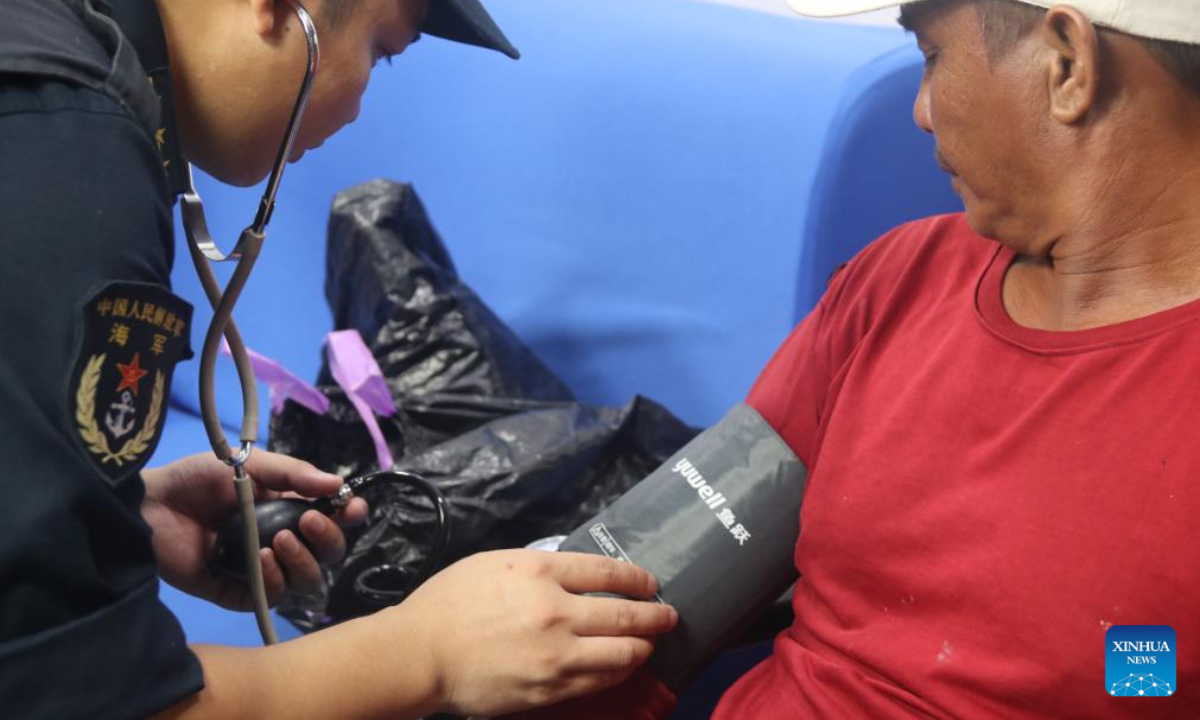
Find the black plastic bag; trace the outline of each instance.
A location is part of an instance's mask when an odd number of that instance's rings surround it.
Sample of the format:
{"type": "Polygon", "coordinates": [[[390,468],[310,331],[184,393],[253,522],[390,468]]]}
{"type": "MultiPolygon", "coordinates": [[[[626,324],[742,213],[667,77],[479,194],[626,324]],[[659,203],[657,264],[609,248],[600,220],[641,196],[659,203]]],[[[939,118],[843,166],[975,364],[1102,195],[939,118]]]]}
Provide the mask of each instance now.
{"type": "MultiPolygon", "coordinates": [[[[537,539],[571,532],[654,470],[697,433],[651,400],[638,397],[622,408],[590,406],[576,402],[572,393],[458,277],[451,259],[411,186],[376,180],[345,191],[335,198],[328,233],[326,293],[337,329],[358,329],[378,361],[398,410],[394,417],[378,419],[398,468],[423,474],[445,494],[454,529],[443,565],[480,550],[523,546],[537,539]]],[[[397,486],[381,486],[368,496],[372,519],[365,529],[352,533],[350,551],[341,566],[329,570],[329,591],[320,597],[290,598],[279,611],[303,629],[313,629],[378,610],[379,605],[358,595],[354,581],[365,571],[389,564],[412,576],[426,559],[433,538],[433,507],[421,495],[397,486]]],[[[349,477],[375,470],[375,450],[361,420],[324,365],[317,383],[333,404],[321,417],[290,401],[271,421],[270,449],[310,461],[321,468],[349,477]]]]}

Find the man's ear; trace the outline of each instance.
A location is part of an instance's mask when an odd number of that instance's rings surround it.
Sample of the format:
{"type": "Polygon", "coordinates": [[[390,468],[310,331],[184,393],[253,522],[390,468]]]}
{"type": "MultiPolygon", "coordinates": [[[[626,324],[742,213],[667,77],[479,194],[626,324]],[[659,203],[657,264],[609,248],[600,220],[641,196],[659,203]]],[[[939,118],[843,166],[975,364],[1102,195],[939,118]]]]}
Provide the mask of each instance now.
{"type": "Polygon", "coordinates": [[[1099,89],[1100,59],[1100,38],[1093,24],[1075,8],[1061,5],[1048,10],[1040,30],[1048,47],[1047,60],[1048,101],[1052,116],[1061,123],[1072,124],[1080,122],[1095,105],[1099,89]]]}

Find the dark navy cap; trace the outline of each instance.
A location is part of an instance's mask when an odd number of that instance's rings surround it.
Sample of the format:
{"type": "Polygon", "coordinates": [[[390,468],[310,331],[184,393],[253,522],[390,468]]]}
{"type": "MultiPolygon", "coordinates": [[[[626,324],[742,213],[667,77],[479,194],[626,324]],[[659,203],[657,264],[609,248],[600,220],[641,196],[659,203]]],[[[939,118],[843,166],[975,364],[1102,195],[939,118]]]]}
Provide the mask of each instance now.
{"type": "Polygon", "coordinates": [[[479,0],[430,0],[429,10],[421,31],[429,35],[499,51],[514,59],[518,59],[521,55],[499,28],[479,0]]]}

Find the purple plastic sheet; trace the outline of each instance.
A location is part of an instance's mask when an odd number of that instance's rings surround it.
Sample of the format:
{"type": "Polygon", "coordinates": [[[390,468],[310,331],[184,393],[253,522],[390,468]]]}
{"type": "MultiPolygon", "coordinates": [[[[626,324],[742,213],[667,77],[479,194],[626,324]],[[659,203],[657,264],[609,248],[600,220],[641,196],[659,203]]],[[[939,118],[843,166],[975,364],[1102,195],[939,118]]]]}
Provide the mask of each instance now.
{"type": "Polygon", "coordinates": [[[391,470],[395,464],[392,455],[374,414],[388,417],[396,413],[390,391],[379,366],[357,330],[344,330],[329,333],[326,340],[328,364],[333,377],[345,392],[366,426],[374,444],[380,470],[391,470]]]}
{"type": "MultiPolygon", "coordinates": [[[[390,417],[396,412],[389,388],[373,355],[356,329],[330,332],[326,339],[329,367],[334,378],[358,412],[372,439],[381,471],[393,468],[394,460],[374,414],[390,417]]],[[[253,371],[257,380],[266,384],[273,413],[279,414],[288,398],[318,414],[323,414],[330,408],[330,401],[323,393],[288,370],[278,361],[247,348],[253,371]]],[[[221,351],[226,355],[232,355],[228,343],[222,339],[221,351]]]]}
{"type": "MultiPolygon", "coordinates": [[[[267,385],[272,412],[279,413],[282,409],[286,400],[290,399],[318,414],[324,414],[330,407],[330,400],[315,387],[301,379],[286,369],[280,362],[262,355],[251,349],[247,348],[253,371],[256,378],[267,385]]],[[[221,351],[228,356],[232,356],[227,342],[222,338],[221,351]]]]}

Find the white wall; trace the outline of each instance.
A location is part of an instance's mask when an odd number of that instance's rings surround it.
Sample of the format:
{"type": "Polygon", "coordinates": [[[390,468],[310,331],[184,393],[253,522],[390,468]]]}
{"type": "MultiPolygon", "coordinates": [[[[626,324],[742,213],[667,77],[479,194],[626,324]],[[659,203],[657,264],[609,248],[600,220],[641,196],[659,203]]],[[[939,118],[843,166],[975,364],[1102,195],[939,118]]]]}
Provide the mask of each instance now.
{"type": "MultiPolygon", "coordinates": [[[[759,10],[784,15],[794,15],[784,0],[701,0],[759,10]]],[[[878,25],[894,25],[899,11],[895,8],[871,12],[834,20],[838,22],[847,22],[878,25]]]]}

